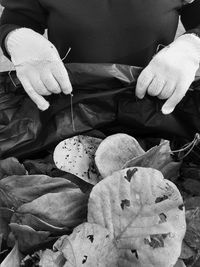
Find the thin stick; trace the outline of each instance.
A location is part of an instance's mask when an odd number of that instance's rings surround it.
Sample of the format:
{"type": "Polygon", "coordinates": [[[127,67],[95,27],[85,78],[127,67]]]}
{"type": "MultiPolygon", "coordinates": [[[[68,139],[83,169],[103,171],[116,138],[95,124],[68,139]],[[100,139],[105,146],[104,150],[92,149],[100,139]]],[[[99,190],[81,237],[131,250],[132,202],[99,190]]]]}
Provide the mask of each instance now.
{"type": "Polygon", "coordinates": [[[188,156],[193,149],[200,141],[200,134],[198,133],[196,133],[194,139],[189,143],[184,145],[181,149],[172,151],[172,153],[179,153],[180,156],[180,152],[188,151],[183,155],[184,156],[180,159],[186,158],[184,157],[188,156]]]}
{"type": "Polygon", "coordinates": [[[71,48],[70,46],[66,54],[61,60],[64,61],[67,57],[71,50],[71,48]]]}
{"type": "Polygon", "coordinates": [[[71,115],[71,119],[73,132],[75,132],[76,131],[75,126],[74,119],[73,104],[73,95],[71,92],[70,97],[70,103],[71,115]]]}

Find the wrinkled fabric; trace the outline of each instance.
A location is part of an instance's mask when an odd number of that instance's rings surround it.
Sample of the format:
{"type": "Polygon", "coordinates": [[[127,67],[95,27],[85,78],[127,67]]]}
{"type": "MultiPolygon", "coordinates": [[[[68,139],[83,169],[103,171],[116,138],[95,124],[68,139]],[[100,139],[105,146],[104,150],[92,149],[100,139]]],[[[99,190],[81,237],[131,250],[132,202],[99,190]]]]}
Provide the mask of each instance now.
{"type": "Polygon", "coordinates": [[[17,79],[14,72],[12,74],[12,82],[7,71],[0,73],[0,157],[3,158],[10,156],[14,156],[23,159],[56,145],[60,141],[66,138],[82,133],[86,133],[91,130],[98,129],[105,133],[106,135],[118,132],[125,132],[137,137],[156,137],[165,138],[171,140],[175,138],[190,141],[196,132],[200,132],[200,76],[197,76],[191,88],[172,114],[164,116],[161,112],[161,108],[164,102],[155,97],[146,96],[140,101],[135,95],[135,89],[136,81],[141,69],[137,67],[113,64],[84,64],[72,63],[66,65],[73,88],[73,97],[62,94],[58,95],[52,95],[46,98],[50,103],[50,107],[47,111],[41,112],[26,94],[17,79]],[[73,118],[75,129],[71,126],[73,118]],[[71,106],[71,99],[74,104],[71,106]]]}

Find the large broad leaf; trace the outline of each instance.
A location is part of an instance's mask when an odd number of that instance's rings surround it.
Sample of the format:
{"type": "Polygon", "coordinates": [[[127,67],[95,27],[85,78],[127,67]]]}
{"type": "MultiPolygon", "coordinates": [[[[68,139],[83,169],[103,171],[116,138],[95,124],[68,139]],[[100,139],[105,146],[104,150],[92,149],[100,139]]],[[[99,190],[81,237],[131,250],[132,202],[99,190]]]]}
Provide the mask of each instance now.
{"type": "MultiPolygon", "coordinates": [[[[2,238],[6,239],[10,231],[9,224],[10,221],[12,216],[13,216],[14,211],[10,209],[6,208],[1,208],[0,206],[0,234],[2,238]]],[[[1,248],[0,250],[1,252],[1,248]]]]}
{"type": "Polygon", "coordinates": [[[32,228],[28,226],[24,225],[20,225],[15,223],[11,223],[10,226],[12,233],[9,237],[9,244],[13,244],[11,243],[16,239],[18,242],[19,248],[21,252],[26,251],[31,248],[37,247],[38,245],[42,245],[42,243],[47,242],[49,239],[50,233],[46,231],[36,231],[32,228]]]}
{"type": "Polygon", "coordinates": [[[22,257],[19,251],[18,244],[19,243],[16,243],[12,250],[0,265],[0,267],[20,267],[20,262],[22,257]]]}
{"type": "Polygon", "coordinates": [[[39,231],[47,231],[55,235],[60,235],[60,233],[66,232],[66,229],[62,227],[57,227],[44,221],[37,217],[29,213],[22,214],[18,212],[15,212],[12,217],[10,221],[12,222],[10,223],[17,223],[22,225],[26,225],[32,227],[34,230],[39,231]]]}
{"type": "Polygon", "coordinates": [[[183,261],[182,260],[178,260],[174,267],[186,267],[183,261]]]}
{"type": "Polygon", "coordinates": [[[187,244],[189,247],[194,249],[200,253],[200,198],[198,197],[194,198],[193,198],[186,200],[186,206],[187,208],[186,213],[187,229],[186,234],[184,239],[187,244]]]}
{"type": "Polygon", "coordinates": [[[193,179],[187,178],[189,179],[184,179],[186,180],[182,182],[183,190],[184,190],[190,194],[192,196],[200,196],[200,179],[199,181],[195,179],[193,179]]]}
{"type": "Polygon", "coordinates": [[[63,178],[53,178],[43,175],[29,175],[25,176],[11,176],[0,180],[0,206],[4,207],[13,208],[17,208],[23,204],[31,201],[47,193],[52,192],[58,192],[74,188],[77,188],[77,186],[63,178]]]}
{"type": "Polygon", "coordinates": [[[57,251],[58,252],[53,252],[52,250],[48,249],[42,253],[39,264],[40,267],[63,267],[66,261],[66,260],[61,252],[57,251]]]}
{"type": "Polygon", "coordinates": [[[86,220],[87,214],[87,210],[88,196],[80,191],[79,189],[72,189],[61,192],[55,193],[49,193],[42,196],[32,201],[21,206],[18,210],[19,213],[24,214],[29,213],[38,217],[48,223],[53,225],[57,227],[64,227],[65,229],[72,228],[76,226],[86,220]]]}
{"type": "Polygon", "coordinates": [[[30,175],[42,174],[47,175],[52,177],[55,175],[53,175],[57,168],[56,167],[53,161],[52,155],[51,155],[47,157],[42,159],[29,160],[25,160],[23,163],[27,170],[30,175]]]}
{"type": "Polygon", "coordinates": [[[58,144],[55,149],[53,157],[54,157],[54,161],[56,165],[60,170],[71,173],[77,176],[87,182],[91,184],[96,184],[101,178],[96,170],[94,162],[94,156],[97,149],[102,140],[101,139],[92,137],[79,135],[65,140],[58,144]]]}
{"type": "Polygon", "coordinates": [[[73,232],[70,236],[65,237],[62,241],[62,245],[60,248],[60,252],[62,252],[66,260],[65,267],[78,267],[82,266],[87,267],[115,267],[119,265],[117,265],[118,259],[118,254],[116,246],[113,242],[112,238],[111,238],[108,230],[101,226],[96,224],[84,223],[75,228],[73,232]]]}
{"type": "Polygon", "coordinates": [[[138,267],[166,267],[173,266],[176,262],[181,252],[181,248],[182,240],[184,236],[186,227],[185,218],[185,213],[182,198],[177,188],[172,182],[165,180],[160,172],[154,169],[137,167],[139,168],[132,168],[113,173],[113,175],[105,179],[96,185],[93,189],[90,196],[88,208],[88,222],[92,223],[96,223],[108,229],[111,236],[115,241],[119,250],[120,259],[118,263],[121,267],[131,266],[138,267]]]}
{"type": "Polygon", "coordinates": [[[95,156],[95,162],[98,169],[102,177],[106,177],[112,174],[114,171],[121,170],[125,163],[135,157],[143,155],[145,152],[135,138],[126,134],[116,134],[114,135],[108,136],[107,138],[102,141],[97,150],[95,156]]]}
{"type": "Polygon", "coordinates": [[[0,180],[8,176],[15,175],[24,175],[26,174],[26,170],[23,165],[19,163],[19,162],[16,158],[10,157],[12,158],[3,159],[5,160],[0,160],[0,180]]]}
{"type": "Polygon", "coordinates": [[[132,158],[129,162],[128,160],[123,167],[124,168],[139,166],[142,167],[147,167],[154,168],[160,171],[161,171],[165,178],[166,179],[174,180],[179,176],[179,172],[181,164],[180,162],[174,162],[172,158],[172,152],[169,145],[169,141],[164,141],[159,145],[154,147],[149,150],[144,154],[140,156],[132,158]]]}

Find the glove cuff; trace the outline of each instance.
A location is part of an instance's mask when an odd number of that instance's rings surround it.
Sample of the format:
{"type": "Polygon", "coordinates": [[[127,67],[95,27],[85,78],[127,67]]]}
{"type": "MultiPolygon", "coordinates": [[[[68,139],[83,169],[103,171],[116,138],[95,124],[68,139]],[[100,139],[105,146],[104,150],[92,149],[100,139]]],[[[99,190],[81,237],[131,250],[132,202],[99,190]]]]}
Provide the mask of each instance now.
{"type": "Polygon", "coordinates": [[[25,62],[38,61],[44,60],[45,61],[52,61],[59,60],[60,58],[58,53],[57,50],[53,44],[40,34],[28,28],[19,28],[9,33],[6,39],[6,43],[5,43],[7,50],[9,53],[11,57],[11,59],[15,66],[18,65],[25,63],[25,62]]]}

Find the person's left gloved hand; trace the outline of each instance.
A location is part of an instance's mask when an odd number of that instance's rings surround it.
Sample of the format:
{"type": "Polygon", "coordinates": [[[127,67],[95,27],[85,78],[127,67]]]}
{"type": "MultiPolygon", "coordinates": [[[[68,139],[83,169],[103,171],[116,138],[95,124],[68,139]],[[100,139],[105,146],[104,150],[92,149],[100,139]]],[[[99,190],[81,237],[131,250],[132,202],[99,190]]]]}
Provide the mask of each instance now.
{"type": "Polygon", "coordinates": [[[143,98],[146,93],[152,96],[156,96],[161,99],[167,99],[165,103],[162,108],[163,114],[168,114],[172,112],[176,106],[182,99],[185,95],[195,78],[196,71],[198,70],[200,62],[200,38],[192,34],[185,34],[178,38],[168,46],[164,48],[157,54],[153,58],[145,69],[141,73],[138,79],[136,89],[136,96],[139,98],[143,98]]]}

